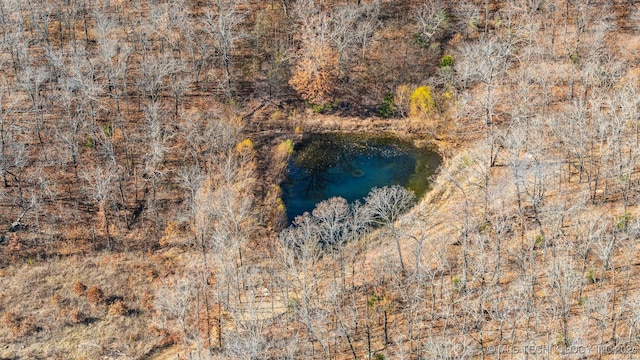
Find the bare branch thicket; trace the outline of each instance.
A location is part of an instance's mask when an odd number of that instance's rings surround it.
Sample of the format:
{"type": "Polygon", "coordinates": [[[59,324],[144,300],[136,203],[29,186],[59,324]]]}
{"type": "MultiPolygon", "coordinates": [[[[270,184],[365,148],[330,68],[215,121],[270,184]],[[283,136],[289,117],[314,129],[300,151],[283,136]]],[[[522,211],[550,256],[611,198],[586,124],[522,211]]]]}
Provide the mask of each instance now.
{"type": "Polygon", "coordinates": [[[224,81],[223,86],[225,94],[230,97],[233,89],[232,84],[233,80],[231,68],[232,64],[232,56],[238,42],[243,36],[239,29],[239,25],[244,21],[245,15],[240,8],[242,1],[238,0],[217,0],[213,10],[208,10],[203,21],[206,31],[212,39],[216,53],[220,58],[222,69],[224,73],[224,81]]]}

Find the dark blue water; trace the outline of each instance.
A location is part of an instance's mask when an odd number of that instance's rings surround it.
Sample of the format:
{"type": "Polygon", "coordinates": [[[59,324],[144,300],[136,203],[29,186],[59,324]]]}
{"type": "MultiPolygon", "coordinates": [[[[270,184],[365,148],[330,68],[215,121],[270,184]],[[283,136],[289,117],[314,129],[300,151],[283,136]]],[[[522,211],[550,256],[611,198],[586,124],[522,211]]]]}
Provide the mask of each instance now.
{"type": "Polygon", "coordinates": [[[338,134],[318,134],[305,139],[296,145],[293,156],[288,165],[288,178],[281,184],[288,222],[305,212],[311,212],[317,203],[334,196],[340,196],[351,202],[364,198],[373,187],[381,187],[387,185],[401,185],[412,189],[419,198],[428,189],[430,177],[440,163],[440,158],[436,153],[428,149],[415,148],[411,142],[387,136],[371,136],[338,134]]]}

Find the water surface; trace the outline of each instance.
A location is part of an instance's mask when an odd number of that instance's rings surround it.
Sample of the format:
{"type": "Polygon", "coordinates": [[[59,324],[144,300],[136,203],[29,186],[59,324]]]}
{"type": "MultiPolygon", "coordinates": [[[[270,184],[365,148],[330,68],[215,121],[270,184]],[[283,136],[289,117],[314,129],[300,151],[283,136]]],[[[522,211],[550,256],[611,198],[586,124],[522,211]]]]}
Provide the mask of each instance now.
{"type": "Polygon", "coordinates": [[[295,146],[294,153],[288,165],[288,178],[282,183],[283,198],[287,211],[288,222],[307,211],[311,212],[317,203],[334,196],[340,196],[351,202],[364,198],[373,187],[381,187],[387,185],[402,185],[414,191],[417,197],[422,196],[429,186],[429,179],[439,164],[440,158],[437,153],[429,149],[415,147],[412,142],[389,136],[380,136],[345,134],[314,134],[304,139],[295,146]]]}

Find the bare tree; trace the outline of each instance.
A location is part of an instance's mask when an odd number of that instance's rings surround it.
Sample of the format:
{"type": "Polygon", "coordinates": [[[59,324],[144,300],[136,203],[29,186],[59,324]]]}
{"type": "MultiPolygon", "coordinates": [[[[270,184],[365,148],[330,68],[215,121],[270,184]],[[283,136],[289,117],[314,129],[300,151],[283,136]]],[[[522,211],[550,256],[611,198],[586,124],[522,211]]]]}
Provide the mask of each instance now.
{"type": "Polygon", "coordinates": [[[279,239],[281,246],[282,258],[284,269],[282,282],[286,285],[288,306],[295,312],[296,316],[305,328],[312,350],[315,343],[319,344],[323,353],[329,354],[330,338],[327,330],[323,325],[326,320],[328,309],[320,308],[320,284],[321,278],[317,270],[317,266],[322,254],[315,220],[310,214],[306,213],[294,219],[293,226],[286,229],[280,234],[279,239]]]}
{"type": "Polygon", "coordinates": [[[36,67],[35,65],[25,65],[22,70],[18,75],[18,83],[27,94],[29,97],[31,104],[30,110],[33,115],[35,126],[35,134],[41,146],[44,146],[46,138],[45,131],[46,133],[44,118],[45,117],[44,100],[42,96],[43,85],[49,78],[49,73],[46,68],[40,66],[36,67]]]}
{"type": "Polygon", "coordinates": [[[630,193],[633,188],[633,174],[640,160],[640,151],[638,145],[637,127],[635,128],[633,119],[638,117],[640,106],[636,95],[638,91],[633,84],[626,84],[622,89],[612,90],[610,96],[605,101],[607,111],[599,117],[601,123],[604,123],[606,140],[603,150],[608,165],[606,169],[607,177],[613,179],[614,185],[613,189],[617,190],[623,200],[623,212],[626,212],[630,199],[630,193]]]}
{"type": "Polygon", "coordinates": [[[447,8],[446,7],[446,3],[440,0],[427,0],[418,7],[415,15],[416,21],[420,29],[419,33],[422,42],[427,46],[439,41],[445,36],[450,26],[450,21],[447,8]]]}
{"type": "Polygon", "coordinates": [[[104,235],[107,249],[111,251],[113,243],[110,232],[109,202],[111,198],[111,193],[113,189],[113,184],[115,179],[113,170],[108,168],[104,168],[100,166],[96,166],[96,167],[83,173],[83,177],[87,183],[87,188],[92,198],[97,204],[98,208],[98,212],[104,235]]]}
{"type": "Polygon", "coordinates": [[[560,345],[567,346],[570,344],[569,321],[575,291],[578,287],[581,277],[574,267],[574,263],[568,255],[550,266],[548,273],[550,282],[549,286],[555,295],[553,299],[553,305],[555,313],[560,317],[561,325],[561,337],[560,345]]]}
{"type": "Polygon", "coordinates": [[[485,36],[480,39],[478,43],[473,44],[465,43],[460,50],[460,59],[456,66],[464,87],[468,81],[481,83],[483,88],[484,96],[478,98],[478,104],[484,113],[485,137],[490,149],[490,167],[494,166],[497,160],[499,152],[502,146],[499,130],[495,123],[495,109],[500,100],[496,94],[498,89],[502,84],[509,69],[515,49],[514,39],[503,40],[496,37],[485,36]]]}
{"type": "Polygon", "coordinates": [[[147,123],[147,141],[148,147],[144,159],[144,172],[143,176],[149,179],[151,187],[151,196],[149,199],[148,207],[154,218],[156,236],[159,236],[160,227],[159,220],[159,215],[157,207],[158,187],[159,183],[165,172],[163,165],[168,148],[167,143],[172,136],[171,132],[165,123],[165,119],[166,115],[156,102],[152,101],[145,111],[145,119],[147,123]]]}
{"type": "Polygon", "coordinates": [[[231,70],[232,62],[232,54],[235,49],[236,43],[241,38],[241,34],[237,27],[243,22],[245,16],[240,9],[241,0],[216,0],[214,11],[208,10],[203,21],[207,32],[213,41],[213,45],[220,58],[225,76],[224,86],[227,96],[231,96],[232,86],[232,74],[231,70]]]}
{"type": "MultiPolygon", "coordinates": [[[[169,328],[178,328],[187,344],[195,346],[195,356],[199,359],[211,359],[211,355],[210,350],[207,346],[207,341],[202,335],[201,328],[207,319],[201,319],[200,311],[202,299],[202,295],[207,296],[207,293],[202,293],[198,286],[198,282],[188,276],[193,274],[185,274],[183,278],[173,279],[169,284],[165,285],[158,290],[154,306],[159,310],[161,319],[165,322],[165,326],[169,328]]],[[[193,356],[192,349],[187,349],[191,356],[193,356]]]]}
{"type": "Polygon", "coordinates": [[[368,45],[378,24],[378,18],[380,10],[380,4],[378,0],[374,2],[360,6],[347,5],[338,7],[329,16],[328,36],[330,45],[337,50],[339,62],[343,72],[348,73],[349,69],[347,67],[350,60],[351,52],[359,47],[362,52],[363,59],[368,45]]]}
{"type": "Polygon", "coordinates": [[[331,39],[330,16],[321,9],[315,1],[309,0],[297,1],[293,12],[299,22],[298,29],[302,47],[289,83],[300,95],[304,99],[314,104],[325,105],[335,100],[337,93],[336,83],[340,77],[339,70],[339,55],[331,45],[331,39]]]}
{"type": "MultiPolygon", "coordinates": [[[[116,111],[120,116],[121,112],[121,104],[122,98],[127,98],[127,84],[129,80],[127,74],[132,50],[131,43],[119,41],[119,33],[125,30],[123,25],[119,23],[112,13],[113,9],[106,7],[102,9],[96,7],[93,12],[93,16],[96,22],[95,28],[99,51],[99,55],[96,60],[96,67],[100,68],[103,75],[104,87],[109,95],[115,102],[116,111]]],[[[125,129],[121,125],[121,130],[126,134],[125,129]]]]}
{"type": "Polygon", "coordinates": [[[0,83],[0,175],[2,179],[4,187],[8,188],[8,177],[10,170],[11,157],[10,152],[14,138],[12,134],[15,129],[15,116],[12,112],[17,104],[11,97],[5,78],[3,77],[0,83]]]}
{"type": "Polygon", "coordinates": [[[316,205],[312,213],[318,224],[318,228],[319,240],[322,246],[328,246],[341,245],[344,240],[350,213],[348,204],[344,198],[337,197],[333,197],[316,205]]]}
{"type": "Polygon", "coordinates": [[[274,320],[265,318],[261,304],[261,299],[258,295],[255,287],[251,287],[243,292],[243,301],[237,307],[231,308],[231,315],[234,321],[235,326],[229,334],[225,352],[230,356],[237,359],[258,360],[267,357],[273,346],[273,340],[269,335],[270,329],[276,326],[274,320]]]}
{"type": "Polygon", "coordinates": [[[26,20],[21,5],[18,1],[3,2],[0,9],[2,12],[1,22],[5,27],[1,43],[3,50],[10,54],[11,63],[14,75],[18,74],[27,59],[27,52],[29,37],[25,32],[24,25],[26,20]]]}
{"type": "Polygon", "coordinates": [[[387,186],[380,188],[373,188],[365,199],[365,205],[371,216],[372,221],[379,225],[390,227],[391,233],[396,243],[396,247],[402,273],[406,272],[400,241],[400,234],[396,231],[396,227],[395,223],[404,212],[412,205],[415,200],[415,196],[413,192],[397,185],[389,187],[387,186]]]}

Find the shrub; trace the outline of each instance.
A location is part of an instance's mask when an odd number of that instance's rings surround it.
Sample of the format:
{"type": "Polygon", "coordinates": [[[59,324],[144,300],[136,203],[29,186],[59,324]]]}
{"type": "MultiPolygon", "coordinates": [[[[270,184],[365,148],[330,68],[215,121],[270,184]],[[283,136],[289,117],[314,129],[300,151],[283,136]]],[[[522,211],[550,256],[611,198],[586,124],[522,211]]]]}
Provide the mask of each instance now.
{"type": "Polygon", "coordinates": [[[12,329],[12,333],[17,337],[23,337],[32,334],[32,333],[41,330],[36,324],[35,320],[33,318],[29,318],[21,321],[16,325],[12,329]]]}
{"type": "Polygon", "coordinates": [[[109,306],[108,313],[112,315],[124,315],[127,311],[128,310],[126,305],[125,304],[122,300],[117,300],[109,306]]]}
{"type": "Polygon", "coordinates": [[[388,118],[392,116],[394,111],[393,107],[394,101],[394,97],[393,93],[387,93],[383,99],[382,105],[379,107],[378,112],[380,116],[384,118],[388,118]]]}
{"type": "Polygon", "coordinates": [[[587,297],[580,297],[578,300],[578,306],[584,306],[588,299],[587,297]]]}
{"type": "Polygon", "coordinates": [[[559,334],[556,339],[556,345],[559,347],[566,348],[571,346],[573,341],[572,340],[572,339],[568,337],[564,337],[564,336],[559,334]]]}
{"type": "Polygon", "coordinates": [[[383,299],[375,294],[373,294],[368,298],[367,303],[368,307],[373,307],[375,304],[377,302],[383,299]]]}
{"type": "Polygon", "coordinates": [[[39,330],[34,319],[32,318],[26,318],[20,317],[16,314],[12,312],[6,311],[0,319],[0,324],[7,328],[11,328],[13,335],[17,337],[22,337],[28,335],[33,332],[39,330]]]}
{"type": "Polygon", "coordinates": [[[544,245],[544,237],[540,234],[535,238],[534,243],[534,247],[535,249],[539,249],[543,247],[544,245]]]}
{"type": "Polygon", "coordinates": [[[148,310],[153,310],[154,308],[154,296],[150,293],[145,291],[140,298],[140,304],[143,309],[148,310]]]}
{"type": "Polygon", "coordinates": [[[286,139],[278,144],[275,149],[274,152],[274,158],[281,161],[286,161],[290,155],[292,155],[294,150],[294,146],[292,140],[288,139],[286,139]]]}
{"type": "Polygon", "coordinates": [[[435,110],[436,106],[435,100],[432,95],[431,88],[427,86],[420,86],[412,93],[409,104],[409,117],[421,117],[430,114],[435,110]]]}
{"type": "Polygon", "coordinates": [[[52,304],[54,307],[58,307],[58,308],[62,306],[64,301],[60,295],[59,294],[55,294],[50,297],[51,306],[52,304]]]}
{"type": "Polygon", "coordinates": [[[472,29],[477,30],[479,27],[479,20],[476,18],[472,18],[469,23],[469,25],[472,29]]]}
{"type": "Polygon", "coordinates": [[[243,154],[252,152],[254,147],[253,142],[251,139],[247,138],[242,141],[236,145],[236,150],[239,154],[243,154]]]}
{"type": "Polygon", "coordinates": [[[104,298],[104,292],[100,288],[96,286],[93,286],[88,290],[87,295],[87,299],[90,303],[97,304],[103,302],[104,298]]]}
{"type": "Polygon", "coordinates": [[[105,137],[110,138],[113,136],[113,129],[111,125],[111,124],[107,124],[109,123],[103,125],[102,130],[105,137]]]}
{"type": "Polygon", "coordinates": [[[316,47],[299,61],[293,70],[289,83],[298,93],[300,97],[310,103],[319,104],[319,106],[325,105],[335,100],[337,89],[336,89],[340,76],[337,52],[330,47],[325,45],[316,47]]]}
{"type": "Polygon", "coordinates": [[[1,324],[6,327],[12,327],[18,324],[19,320],[18,316],[14,313],[9,311],[5,311],[0,319],[0,324],[1,324]]]}
{"type": "Polygon", "coordinates": [[[271,162],[270,171],[274,176],[279,178],[284,175],[287,163],[294,151],[294,144],[290,139],[286,139],[278,144],[273,150],[271,154],[271,162]]]}
{"type": "Polygon", "coordinates": [[[447,54],[442,57],[439,64],[440,68],[449,68],[453,66],[454,64],[454,60],[452,56],[452,55],[447,54]]]}
{"type": "Polygon", "coordinates": [[[412,91],[411,92],[411,87],[405,84],[397,86],[393,99],[393,103],[394,109],[399,116],[404,117],[407,115],[412,91]]]}
{"type": "Polygon", "coordinates": [[[570,55],[571,64],[572,63],[574,65],[578,65],[578,64],[580,61],[580,57],[578,53],[576,52],[575,52],[570,55]]]}
{"type": "Polygon", "coordinates": [[[300,303],[298,299],[296,298],[291,298],[288,300],[287,307],[287,313],[291,313],[295,311],[300,307],[300,303]]]}
{"type": "Polygon", "coordinates": [[[461,290],[464,286],[464,284],[461,278],[459,277],[455,277],[452,282],[453,282],[453,286],[455,290],[461,290]]]}
{"type": "Polygon", "coordinates": [[[632,217],[631,213],[627,212],[625,212],[625,213],[618,217],[617,216],[616,223],[616,230],[621,231],[626,230],[632,218],[632,217]]]}
{"type": "Polygon", "coordinates": [[[79,324],[85,322],[86,318],[86,315],[77,308],[75,308],[70,311],[69,316],[69,321],[74,324],[79,324]]]}
{"type": "Polygon", "coordinates": [[[78,281],[77,280],[74,284],[73,289],[73,293],[78,296],[84,296],[86,293],[87,287],[82,282],[78,281]]]}
{"type": "Polygon", "coordinates": [[[91,137],[87,137],[84,142],[83,145],[85,148],[90,149],[95,148],[95,142],[93,138],[91,137]]]}
{"type": "Polygon", "coordinates": [[[318,114],[322,114],[328,112],[334,108],[334,106],[332,102],[328,102],[324,104],[313,103],[311,102],[307,102],[307,106],[311,108],[313,113],[318,114]]]}
{"type": "Polygon", "coordinates": [[[271,114],[270,119],[273,121],[280,121],[285,119],[287,117],[281,111],[277,110],[271,114]]]}
{"type": "Polygon", "coordinates": [[[597,280],[594,269],[589,269],[585,277],[588,282],[588,283],[593,284],[597,282],[597,280]]]}
{"type": "Polygon", "coordinates": [[[423,38],[422,34],[419,32],[415,33],[412,35],[413,44],[418,47],[423,47],[427,45],[427,44],[423,38]]]}

